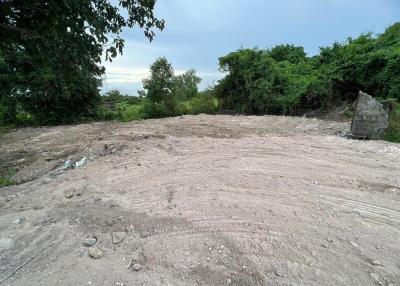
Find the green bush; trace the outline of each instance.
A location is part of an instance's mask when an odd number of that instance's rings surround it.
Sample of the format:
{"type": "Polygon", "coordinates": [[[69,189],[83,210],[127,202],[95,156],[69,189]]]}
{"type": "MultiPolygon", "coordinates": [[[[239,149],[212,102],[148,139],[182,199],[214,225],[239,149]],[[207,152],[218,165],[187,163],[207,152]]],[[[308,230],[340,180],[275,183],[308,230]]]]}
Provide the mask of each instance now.
{"type": "Polygon", "coordinates": [[[0,188],[3,187],[13,185],[16,183],[10,178],[16,173],[14,169],[12,168],[8,168],[10,169],[2,170],[0,173],[0,188]]]}
{"type": "Polygon", "coordinates": [[[144,104],[129,104],[125,102],[118,105],[118,118],[120,121],[127,122],[135,120],[143,119],[144,117],[144,104]]]}
{"type": "Polygon", "coordinates": [[[394,108],[391,114],[389,122],[389,126],[387,131],[385,135],[385,140],[392,142],[399,143],[400,143],[400,103],[396,102],[394,105],[394,108]]]}
{"type": "Polygon", "coordinates": [[[194,97],[190,100],[186,102],[185,103],[187,110],[186,114],[192,114],[194,115],[202,113],[214,113],[218,111],[218,105],[219,107],[218,99],[215,97],[210,96],[202,94],[198,94],[198,95],[194,97]]]}
{"type": "Polygon", "coordinates": [[[144,119],[157,118],[161,118],[169,116],[170,114],[167,109],[167,108],[164,103],[154,102],[147,100],[146,100],[143,105],[143,117],[144,119]]]}
{"type": "Polygon", "coordinates": [[[100,106],[97,111],[96,119],[99,120],[106,120],[104,121],[114,120],[118,119],[118,112],[115,111],[108,108],[106,108],[102,106],[100,106]]]}

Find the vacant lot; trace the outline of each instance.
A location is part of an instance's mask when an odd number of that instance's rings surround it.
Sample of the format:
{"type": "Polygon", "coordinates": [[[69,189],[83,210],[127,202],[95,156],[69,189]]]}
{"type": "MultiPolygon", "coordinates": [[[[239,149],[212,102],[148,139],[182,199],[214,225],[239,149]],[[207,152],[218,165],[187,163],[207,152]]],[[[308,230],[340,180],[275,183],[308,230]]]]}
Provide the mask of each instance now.
{"type": "Polygon", "coordinates": [[[18,169],[13,179],[21,184],[0,189],[0,281],[11,275],[2,285],[270,285],[400,285],[400,145],[377,141],[351,141],[339,136],[349,127],[347,123],[330,122],[313,119],[265,116],[259,117],[206,116],[202,115],[128,123],[98,123],[70,126],[19,129],[0,137],[0,167],[18,169]],[[97,260],[89,256],[89,248],[83,245],[86,237],[98,238],[90,253],[100,256],[97,260]]]}

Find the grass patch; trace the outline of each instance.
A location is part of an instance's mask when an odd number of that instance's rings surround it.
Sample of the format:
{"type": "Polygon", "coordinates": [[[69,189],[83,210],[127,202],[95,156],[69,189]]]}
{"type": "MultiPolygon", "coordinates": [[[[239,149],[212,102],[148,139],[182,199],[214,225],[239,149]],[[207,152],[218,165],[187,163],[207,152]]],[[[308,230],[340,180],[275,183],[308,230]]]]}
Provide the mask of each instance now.
{"type": "Polygon", "coordinates": [[[400,103],[396,102],[394,104],[394,108],[390,116],[388,129],[385,135],[385,140],[390,142],[399,143],[400,143],[400,103]]]}
{"type": "Polygon", "coordinates": [[[0,173],[0,188],[3,187],[13,185],[16,183],[11,179],[15,174],[16,173],[15,169],[12,168],[0,173]]]}
{"type": "MultiPolygon", "coordinates": [[[[0,138],[1,138],[5,135],[10,132],[11,129],[15,128],[15,126],[9,126],[11,125],[4,126],[0,125],[0,138]]],[[[1,176],[1,172],[0,174],[1,176]]]]}
{"type": "Polygon", "coordinates": [[[119,108],[123,109],[119,112],[119,119],[120,121],[127,122],[135,120],[143,119],[144,115],[143,117],[144,105],[142,104],[125,104],[122,108],[122,106],[119,108]]]}
{"type": "Polygon", "coordinates": [[[190,114],[194,115],[204,113],[214,114],[218,111],[219,103],[218,99],[214,96],[207,95],[207,94],[200,93],[190,99],[185,101],[177,101],[173,100],[170,102],[152,102],[148,100],[142,100],[141,102],[131,103],[126,101],[117,104],[116,108],[112,109],[103,108],[99,109],[98,115],[98,119],[103,120],[116,120],[124,122],[128,122],[138,120],[156,118],[161,118],[171,116],[176,116],[190,114]]]}
{"type": "Polygon", "coordinates": [[[349,109],[347,109],[343,114],[346,118],[350,119],[354,118],[354,111],[353,111],[349,109]]]}

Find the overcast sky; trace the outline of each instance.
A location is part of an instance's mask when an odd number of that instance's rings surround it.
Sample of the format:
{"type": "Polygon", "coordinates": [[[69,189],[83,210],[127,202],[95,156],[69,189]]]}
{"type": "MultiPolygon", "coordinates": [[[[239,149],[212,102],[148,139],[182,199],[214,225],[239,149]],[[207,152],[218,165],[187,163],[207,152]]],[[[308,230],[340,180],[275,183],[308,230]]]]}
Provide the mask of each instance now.
{"type": "Polygon", "coordinates": [[[218,68],[218,57],[240,48],[266,48],[279,44],[287,43],[304,46],[309,56],[318,53],[319,47],[329,45],[335,41],[342,41],[350,36],[354,37],[365,32],[382,33],[387,26],[400,20],[400,0],[157,0],[156,15],[166,21],[166,29],[162,32],[158,32],[152,44],[147,40],[139,29],[125,30],[122,36],[126,40],[124,54],[110,63],[106,63],[106,78],[103,83],[103,92],[113,89],[118,89],[131,95],[136,95],[136,91],[141,88],[141,80],[148,76],[149,65],[158,57],[165,56],[174,66],[176,74],[192,68],[196,69],[198,74],[203,80],[200,87],[203,89],[213,82],[221,78],[218,68]]]}

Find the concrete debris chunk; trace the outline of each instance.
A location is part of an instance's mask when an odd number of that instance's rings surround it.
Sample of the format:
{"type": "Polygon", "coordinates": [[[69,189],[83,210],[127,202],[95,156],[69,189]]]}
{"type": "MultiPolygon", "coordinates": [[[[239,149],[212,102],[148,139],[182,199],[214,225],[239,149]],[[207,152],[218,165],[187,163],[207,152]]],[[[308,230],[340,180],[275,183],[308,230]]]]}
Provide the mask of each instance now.
{"type": "Polygon", "coordinates": [[[114,232],[111,234],[112,238],[112,243],[114,244],[118,244],[122,242],[125,238],[127,234],[126,232],[114,232]]]}
{"type": "Polygon", "coordinates": [[[358,99],[354,118],[353,119],[351,127],[351,135],[350,137],[362,139],[379,140],[383,138],[388,127],[389,114],[382,104],[378,102],[369,95],[365,93],[360,91],[358,99]]]}

